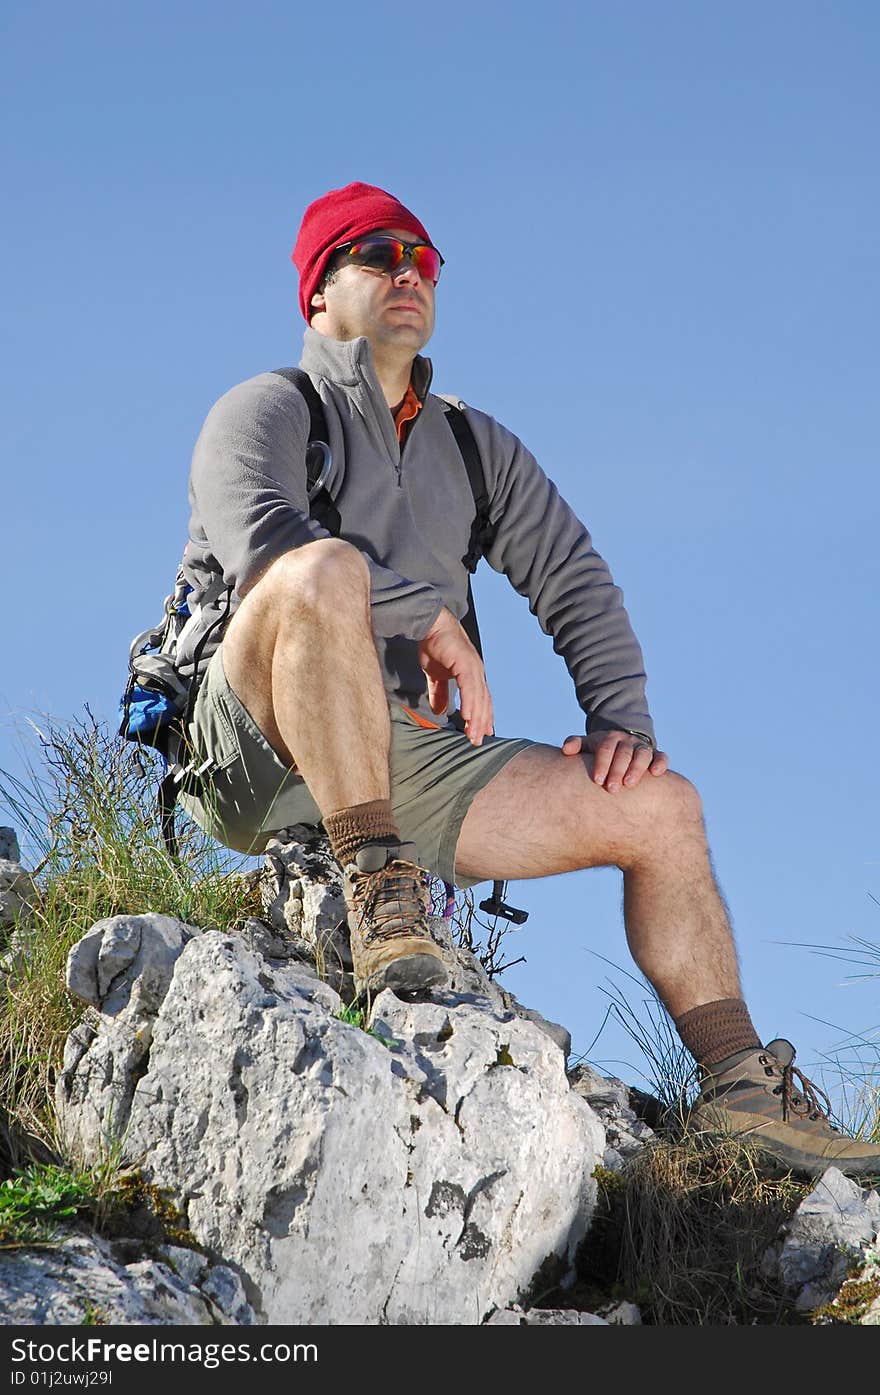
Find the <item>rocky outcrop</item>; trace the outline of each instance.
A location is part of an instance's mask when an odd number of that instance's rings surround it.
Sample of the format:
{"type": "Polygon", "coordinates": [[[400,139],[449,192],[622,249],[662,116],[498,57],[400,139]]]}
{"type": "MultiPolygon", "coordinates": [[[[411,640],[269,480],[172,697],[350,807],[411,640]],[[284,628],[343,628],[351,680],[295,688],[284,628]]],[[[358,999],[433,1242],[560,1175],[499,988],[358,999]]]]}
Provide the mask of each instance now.
{"type": "Polygon", "coordinates": [[[99,1160],[127,1129],[135,1086],[148,1067],[154,1024],[171,982],[176,962],[187,942],[202,932],[169,917],[152,913],[100,921],[78,942],[68,958],[67,988],[89,1008],[67,1040],[56,1097],[68,1144],[90,1160],[99,1160]]]}
{"type": "Polygon", "coordinates": [[[825,1313],[828,1320],[838,1319],[880,1326],[880,1193],[863,1187],[833,1167],[829,1167],[783,1228],[777,1242],[765,1254],[762,1267],[766,1276],[777,1278],[799,1312],[814,1313],[837,1304],[838,1312],[825,1313]],[[862,1290],[863,1303],[857,1303],[853,1291],[847,1292],[847,1281],[851,1278],[862,1290]]]}
{"type": "Polygon", "coordinates": [[[87,1021],[70,1037],[56,1104],[65,1136],[93,1157],[115,1138],[148,1181],[169,1192],[199,1244],[237,1271],[260,1321],[285,1323],[478,1323],[525,1293],[537,1271],[564,1278],[591,1217],[597,1187],[591,1174],[604,1149],[604,1130],[590,1107],[568,1088],[564,1057],[549,1024],[535,1024],[485,991],[473,962],[461,964],[462,986],[414,1003],[381,993],[364,1030],[341,1019],[343,1000],[300,956],[303,946],[254,921],[242,936],[195,930],[163,917],[143,916],[102,922],[70,953],[68,984],[91,1005],[87,1021]]]}
{"type": "MultiPolygon", "coordinates": [[[[69,954],[68,987],[87,1007],[69,1039],[56,1089],[62,1136],[86,1161],[103,1159],[110,1148],[178,1207],[180,1245],[71,1233],[48,1249],[10,1251],[0,1258],[0,1308],[12,1323],[248,1324],[255,1323],[487,1323],[491,1325],[609,1325],[642,1321],[635,1304],[607,1301],[592,1310],[530,1307],[539,1292],[558,1301],[593,1213],[596,1164],[618,1172],[653,1138],[657,1102],[583,1064],[564,1074],[571,1038],[490,980],[478,957],[456,946],[449,922],[434,918],[431,928],[451,969],[450,989],[419,1002],[382,994],[362,1022],[346,1008],[352,989],[338,870],[319,842],[287,839],[271,849],[263,884],[263,920],[249,920],[237,934],[220,934],[155,914],[111,918],[96,925],[69,954]]],[[[764,1256],[764,1274],[809,1321],[880,1324],[880,1196],[829,1168],[764,1256]]],[[[27,953],[28,914],[36,895],[10,830],[0,830],[0,906],[19,955],[27,953]]]]}
{"type": "Polygon", "coordinates": [[[591,1067],[581,1062],[570,1072],[569,1078],[572,1090],[588,1102],[597,1114],[605,1128],[606,1144],[603,1156],[603,1165],[610,1170],[619,1171],[625,1163],[655,1138],[654,1132],[637,1110],[644,1111],[648,1102],[659,1108],[659,1102],[629,1087],[615,1077],[604,1077],[591,1067]]]}
{"type": "Polygon", "coordinates": [[[9,860],[19,863],[21,856],[19,842],[15,831],[12,827],[0,826],[0,860],[9,860]]]}
{"type": "Polygon", "coordinates": [[[5,1324],[43,1324],[47,1325],[108,1324],[252,1325],[254,1316],[237,1275],[228,1267],[216,1264],[192,1250],[177,1246],[163,1246],[158,1258],[148,1257],[139,1246],[115,1245],[94,1235],[71,1235],[54,1242],[51,1248],[13,1251],[0,1256],[0,1310],[5,1324]]]}
{"type": "Polygon", "coordinates": [[[0,830],[0,972],[8,973],[27,960],[30,918],[36,901],[36,891],[31,876],[21,865],[19,844],[13,829],[4,826],[0,830]]]}
{"type": "Polygon", "coordinates": [[[281,938],[291,954],[312,965],[323,980],[327,982],[349,1003],[355,995],[349,941],[344,929],[346,913],[340,868],[332,855],[328,840],[304,826],[296,826],[281,832],[267,844],[261,885],[264,920],[281,938]]]}
{"type": "Polygon", "coordinates": [[[488,1321],[487,1325],[557,1326],[632,1325],[642,1325],[641,1312],[635,1303],[612,1301],[596,1312],[581,1311],[576,1309],[535,1309],[526,1310],[517,1306],[497,1310],[488,1321]]]}
{"type": "MultiPolygon", "coordinates": [[[[275,933],[274,949],[308,964],[349,1003],[355,995],[351,959],[345,920],[346,915],[340,870],[326,837],[307,827],[299,825],[283,830],[268,843],[261,883],[261,894],[266,925],[275,933]]],[[[567,1060],[571,1050],[571,1038],[567,1029],[519,1003],[515,996],[489,977],[478,956],[456,944],[449,921],[439,916],[431,918],[432,933],[443,951],[449,974],[450,987],[455,993],[476,994],[500,1011],[508,1011],[535,1024],[555,1041],[567,1060]]]]}

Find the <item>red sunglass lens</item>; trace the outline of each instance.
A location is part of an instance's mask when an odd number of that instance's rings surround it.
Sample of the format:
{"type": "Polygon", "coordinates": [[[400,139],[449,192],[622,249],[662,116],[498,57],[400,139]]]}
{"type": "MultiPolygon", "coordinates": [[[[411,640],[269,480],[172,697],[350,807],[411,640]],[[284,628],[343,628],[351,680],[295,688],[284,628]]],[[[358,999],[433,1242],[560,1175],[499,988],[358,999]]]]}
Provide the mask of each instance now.
{"type": "Polygon", "coordinates": [[[421,244],[414,251],[412,255],[414,264],[422,277],[436,283],[439,278],[442,262],[440,255],[433,247],[421,244]]]}
{"type": "Polygon", "coordinates": [[[395,269],[402,260],[399,249],[400,244],[390,239],[368,239],[354,244],[349,248],[348,256],[359,265],[383,272],[389,272],[395,269]]]}
{"type": "Polygon", "coordinates": [[[358,264],[380,272],[393,274],[400,270],[408,255],[421,276],[436,283],[439,278],[442,261],[440,254],[432,247],[426,244],[411,246],[390,238],[368,238],[353,244],[348,250],[348,256],[358,264]]]}

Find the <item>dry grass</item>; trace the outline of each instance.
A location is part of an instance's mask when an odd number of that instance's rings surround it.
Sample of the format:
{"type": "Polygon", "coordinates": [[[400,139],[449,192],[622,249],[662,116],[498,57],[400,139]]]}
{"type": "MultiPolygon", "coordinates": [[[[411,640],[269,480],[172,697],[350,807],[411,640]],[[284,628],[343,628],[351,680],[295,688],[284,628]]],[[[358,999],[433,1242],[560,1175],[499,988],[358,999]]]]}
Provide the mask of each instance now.
{"type": "Polygon", "coordinates": [[[63,727],[50,723],[35,731],[42,763],[31,764],[25,781],[0,772],[0,820],[13,823],[39,859],[34,875],[36,890],[27,923],[15,932],[22,950],[0,991],[0,1121],[0,1151],[18,1162],[59,1155],[51,1098],[65,1040],[82,1010],[66,991],[65,972],[68,950],[99,920],[119,914],[163,913],[202,927],[231,928],[259,910],[258,890],[217,846],[188,820],[180,832],[180,858],[171,858],[162,841],[155,816],[155,773],[135,747],[107,734],[87,710],[85,719],[63,727]]]}
{"type": "Polygon", "coordinates": [[[638,1155],[626,1172],[621,1197],[618,1281],[627,1289],[639,1292],[649,1320],[660,1325],[706,1325],[777,1324],[790,1318],[780,1290],[761,1274],[761,1258],[785,1221],[814,1185],[781,1170],[768,1176],[767,1163],[748,1145],[732,1139],[710,1141],[686,1135],[676,1140],[661,1140],[638,1155]]]}
{"type": "Polygon", "coordinates": [[[718,1326],[785,1325],[805,1322],[775,1280],[762,1273],[762,1256],[815,1183],[780,1169],[772,1171],[750,1144],[731,1138],[717,1140],[683,1133],[677,1138],[659,1136],[619,1171],[596,1167],[599,1192],[593,1223],[577,1257],[578,1280],[572,1289],[551,1289],[533,1298],[536,1306],[573,1308],[593,1312],[611,1302],[626,1300],[638,1305],[644,1324],[662,1326],[718,1326]]]}
{"type": "Polygon", "coordinates": [[[582,1277],[578,1302],[589,1310],[601,1290],[638,1302],[645,1321],[656,1325],[772,1325],[800,1321],[776,1283],[761,1273],[761,1260],[780,1228],[814,1186],[813,1180],[796,1178],[745,1140],[713,1138],[689,1132],[686,1120],[698,1087],[696,1071],[658,997],[644,980],[612,965],[640,991],[635,1008],[617,984],[605,990],[609,999],[608,1013],[631,1035],[644,1061],[643,1076],[664,1108],[664,1121],[656,1141],[633,1158],[621,1174],[599,1169],[600,1203],[594,1229],[579,1258],[582,1277]]]}
{"type": "Polygon", "coordinates": [[[435,878],[432,883],[432,914],[449,919],[456,946],[475,956],[491,981],[515,964],[527,962],[524,956],[508,959],[505,952],[510,948],[509,939],[516,931],[518,927],[505,918],[488,912],[478,915],[473,890],[455,888],[453,899],[447,900],[446,884],[435,878]]]}

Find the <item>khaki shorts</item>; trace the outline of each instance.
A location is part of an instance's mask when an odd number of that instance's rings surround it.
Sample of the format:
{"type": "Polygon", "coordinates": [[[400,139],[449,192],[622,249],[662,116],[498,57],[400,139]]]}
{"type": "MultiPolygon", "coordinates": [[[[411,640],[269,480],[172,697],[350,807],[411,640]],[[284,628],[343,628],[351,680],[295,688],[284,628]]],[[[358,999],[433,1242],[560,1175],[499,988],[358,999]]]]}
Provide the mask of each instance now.
{"type": "MultiPolygon", "coordinates": [[[[259,854],[276,831],[297,824],[317,825],[322,816],[303,779],[278,757],[228,683],[222,664],[222,647],[212,657],[198,694],[188,734],[199,763],[208,758],[213,763],[197,794],[181,794],[179,803],[206,832],[237,851],[259,854]]],[[[525,739],[486,738],[477,748],[454,726],[424,726],[401,705],[390,703],[392,804],[403,838],[416,844],[418,863],[433,875],[461,887],[475,885],[474,879],[455,875],[454,858],[460,829],[471,802],[513,756],[535,743],[525,739]]]]}

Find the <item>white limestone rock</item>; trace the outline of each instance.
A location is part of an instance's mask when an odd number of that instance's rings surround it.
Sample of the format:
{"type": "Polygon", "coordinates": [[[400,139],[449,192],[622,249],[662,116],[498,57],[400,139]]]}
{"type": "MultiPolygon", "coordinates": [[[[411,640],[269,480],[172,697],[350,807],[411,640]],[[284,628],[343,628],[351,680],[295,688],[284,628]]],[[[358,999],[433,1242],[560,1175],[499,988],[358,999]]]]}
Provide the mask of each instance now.
{"type": "MultiPolygon", "coordinates": [[[[17,860],[0,857],[0,930],[5,932],[14,931],[20,935],[27,927],[37,900],[37,891],[30,875],[17,860]]],[[[7,965],[6,972],[11,971],[7,965]]]]}
{"type": "Polygon", "coordinates": [[[522,1320],[522,1325],[531,1326],[567,1326],[581,1325],[585,1326],[608,1325],[608,1320],[596,1314],[572,1309],[534,1309],[527,1311],[522,1320]]]}
{"type": "Polygon", "coordinates": [[[517,1305],[497,1309],[486,1319],[484,1325],[522,1325],[524,1318],[523,1310],[517,1305]]]}
{"type": "Polygon", "coordinates": [[[347,929],[341,870],[326,838],[303,826],[282,830],[267,843],[261,887],[263,910],[268,924],[287,939],[302,946],[311,956],[319,975],[351,1002],[354,996],[351,953],[347,929]]]}
{"type": "Polygon", "coordinates": [[[642,1325],[642,1319],[640,1310],[637,1304],[627,1301],[620,1301],[600,1309],[600,1314],[609,1325],[642,1325]]]}
{"type": "Polygon", "coordinates": [[[146,1067],[155,1019],[169,986],[177,959],[188,941],[201,932],[170,917],[153,913],[139,916],[117,916],[98,922],[70,951],[67,964],[67,987],[91,1008],[68,1038],[55,1092],[56,1111],[68,1141],[98,1160],[114,1137],[121,1136],[126,1128],[135,1082],[146,1067]],[[98,1029],[105,1024],[112,1024],[112,1031],[98,1029]]]}
{"type": "MultiPolygon", "coordinates": [[[[342,885],[342,873],[327,838],[308,826],[298,825],[281,831],[267,845],[261,887],[263,909],[268,927],[287,943],[289,953],[308,958],[323,979],[330,982],[348,1003],[356,994],[351,973],[352,965],[342,885]]],[[[429,930],[441,950],[450,975],[450,987],[457,993],[473,993],[489,999],[500,1010],[512,1010],[519,1016],[535,1023],[556,1042],[567,1059],[571,1049],[571,1036],[562,1025],[550,1022],[535,1010],[525,1007],[495,980],[491,980],[476,955],[456,944],[451,922],[440,915],[429,917],[429,930]]]]}
{"type": "Polygon", "coordinates": [[[829,1167],[783,1228],[781,1243],[769,1251],[762,1266],[767,1274],[777,1274],[787,1292],[795,1296],[795,1307],[801,1311],[811,1311],[833,1301],[853,1264],[864,1258],[880,1232],[880,1195],[847,1177],[837,1167],[829,1167]]]}
{"type": "Polygon", "coordinates": [[[485,1325],[559,1326],[586,1326],[609,1325],[609,1320],[599,1314],[572,1309],[532,1309],[524,1311],[518,1304],[503,1309],[499,1309],[488,1318],[485,1325]]]}
{"type": "MultiPolygon", "coordinates": [[[[92,1038],[66,1070],[63,1115],[68,1130],[95,1139],[102,1107],[104,1133],[114,1127],[105,1106],[117,1097],[127,1102],[124,1148],[152,1183],[169,1190],[198,1242],[238,1270],[261,1321],[284,1323],[480,1323],[489,1312],[516,1300],[547,1260],[570,1276],[575,1250],[592,1215],[597,1187],[591,1175],[604,1147],[604,1130],[588,1105],[569,1090],[561,1051],[545,1032],[477,994],[446,992],[424,1002],[403,1002],[386,991],[375,1001],[370,1034],[336,1019],[340,997],[301,966],[266,960],[239,937],[210,931],[188,938],[180,926],[170,986],[150,1025],[150,1041],[132,1077],[130,1029],[124,1009],[101,1013],[92,1038]],[[109,1074],[130,1080],[111,1097],[100,1083],[109,1074]]],[[[104,976],[112,997],[117,978],[104,976]]]]}
{"type": "Polygon", "coordinates": [[[429,917],[429,928],[435,941],[443,951],[450,977],[449,984],[452,991],[459,994],[471,994],[488,1000],[497,1011],[511,1011],[524,1020],[530,1021],[553,1040],[567,1059],[571,1049],[571,1036],[564,1027],[548,1020],[535,1010],[524,1006],[495,979],[490,977],[476,954],[457,945],[450,921],[442,916],[429,917]]]}
{"type": "MultiPolygon", "coordinates": [[[[148,1325],[254,1325],[254,1314],[243,1298],[240,1282],[234,1273],[203,1258],[198,1273],[201,1289],[191,1274],[182,1273],[178,1262],[170,1264],[142,1257],[126,1265],[115,1256],[113,1244],[95,1235],[71,1234],[48,1248],[10,1250],[0,1256],[0,1310],[7,1325],[68,1325],[95,1324],[148,1325]]],[[[171,1252],[177,1261],[181,1250],[174,1246],[171,1252]]]]}
{"type": "Polygon", "coordinates": [[[21,856],[20,847],[15,830],[10,827],[0,826],[0,860],[8,860],[20,864],[21,856]]]}
{"type": "Polygon", "coordinates": [[[618,1078],[601,1076],[595,1069],[584,1063],[577,1065],[569,1075],[572,1090],[586,1100],[599,1116],[606,1130],[606,1145],[602,1164],[610,1170],[619,1171],[628,1160],[654,1139],[656,1135],[649,1125],[640,1118],[632,1107],[630,1089],[618,1078]]]}
{"type": "Polygon", "coordinates": [[[13,828],[0,826],[0,947],[4,948],[0,960],[0,972],[12,973],[26,966],[30,950],[29,928],[31,924],[33,909],[37,901],[38,893],[30,874],[21,866],[19,842],[13,828]]]}

